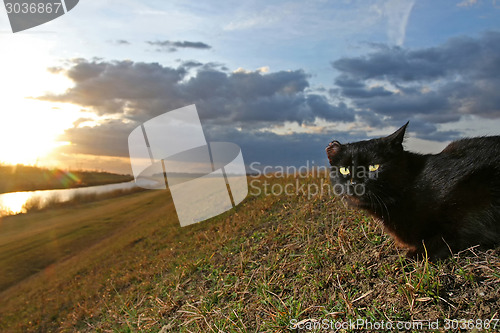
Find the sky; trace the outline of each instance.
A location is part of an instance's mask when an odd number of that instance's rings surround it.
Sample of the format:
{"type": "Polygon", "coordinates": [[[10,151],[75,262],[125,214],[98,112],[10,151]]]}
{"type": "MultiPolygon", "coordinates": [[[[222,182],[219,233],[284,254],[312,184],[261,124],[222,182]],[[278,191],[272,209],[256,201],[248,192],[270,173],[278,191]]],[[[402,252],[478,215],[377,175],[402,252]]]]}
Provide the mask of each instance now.
{"type": "Polygon", "coordinates": [[[399,0],[204,1],[183,1],[81,0],[75,8],[57,19],[25,31],[12,33],[5,8],[0,7],[0,162],[131,173],[127,139],[133,129],[155,116],[192,104],[196,105],[208,141],[227,141],[240,145],[246,164],[285,166],[326,165],[325,146],[331,141],[350,142],[388,135],[408,121],[406,149],[423,153],[437,153],[453,140],[464,137],[500,134],[500,1],[490,0],[399,0]]]}

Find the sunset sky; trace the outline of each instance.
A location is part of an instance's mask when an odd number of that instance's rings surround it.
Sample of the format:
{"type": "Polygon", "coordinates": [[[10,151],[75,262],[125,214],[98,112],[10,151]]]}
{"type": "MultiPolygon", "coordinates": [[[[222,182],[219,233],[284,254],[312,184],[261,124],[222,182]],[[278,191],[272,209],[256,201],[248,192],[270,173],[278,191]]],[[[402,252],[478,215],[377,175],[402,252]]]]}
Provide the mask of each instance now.
{"type": "Polygon", "coordinates": [[[500,135],[500,0],[430,1],[387,0],[331,1],[322,0],[280,1],[183,1],[82,0],[75,8],[62,17],[23,32],[12,33],[4,6],[0,10],[0,162],[50,165],[73,169],[98,169],[131,174],[126,138],[134,128],[157,115],[191,104],[196,104],[208,140],[234,142],[241,146],[246,165],[258,161],[263,165],[304,165],[308,161],[325,166],[324,147],[333,139],[346,142],[386,135],[410,120],[407,149],[423,152],[437,152],[452,140],[465,136],[500,135]]]}

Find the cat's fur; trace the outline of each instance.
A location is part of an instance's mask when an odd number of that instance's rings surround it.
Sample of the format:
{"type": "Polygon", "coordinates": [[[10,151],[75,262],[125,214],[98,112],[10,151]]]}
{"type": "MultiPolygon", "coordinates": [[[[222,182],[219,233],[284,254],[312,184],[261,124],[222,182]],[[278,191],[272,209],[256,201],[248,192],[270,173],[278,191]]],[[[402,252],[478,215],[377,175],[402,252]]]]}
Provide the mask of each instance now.
{"type": "Polygon", "coordinates": [[[476,245],[488,248],[500,244],[500,136],[484,137],[463,139],[450,143],[441,153],[424,155],[405,151],[402,144],[408,123],[394,133],[387,137],[345,144],[333,140],[326,149],[332,169],[330,174],[332,185],[346,192],[339,192],[350,204],[365,209],[383,221],[386,231],[393,236],[398,244],[409,249],[408,256],[422,255],[426,250],[430,258],[444,258],[455,252],[476,245]],[[339,171],[339,167],[349,167],[353,171],[348,175],[342,175],[339,171]],[[380,167],[374,172],[368,170],[369,165],[380,167]],[[354,185],[365,190],[354,194],[354,185]]]}

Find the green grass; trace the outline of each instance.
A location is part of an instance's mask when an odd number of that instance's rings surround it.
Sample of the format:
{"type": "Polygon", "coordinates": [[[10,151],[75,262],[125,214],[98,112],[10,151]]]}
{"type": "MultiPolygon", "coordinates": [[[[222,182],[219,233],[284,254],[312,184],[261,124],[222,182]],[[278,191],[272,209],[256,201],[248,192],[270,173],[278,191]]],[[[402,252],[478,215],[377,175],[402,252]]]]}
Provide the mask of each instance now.
{"type": "MultiPolygon", "coordinates": [[[[479,252],[470,250],[442,262],[416,261],[404,259],[404,252],[396,248],[377,222],[362,212],[345,208],[341,202],[326,195],[309,197],[306,193],[290,196],[250,196],[238,207],[210,220],[183,228],[179,227],[171,199],[166,191],[149,191],[98,202],[0,219],[0,233],[13,249],[27,237],[44,240],[56,226],[73,231],[75,239],[82,237],[87,240],[72,248],[71,233],[59,233],[52,240],[66,243],[62,248],[71,248],[71,253],[55,258],[51,264],[26,277],[0,294],[0,331],[50,332],[119,332],[291,332],[291,323],[299,322],[310,327],[324,320],[339,322],[362,320],[392,322],[426,319],[433,320],[455,319],[496,319],[500,310],[500,262],[497,251],[479,252]],[[86,224],[94,230],[83,237],[77,227],[86,224]],[[109,229],[99,230],[100,221],[109,221],[109,229]]],[[[30,241],[33,247],[20,252],[16,262],[22,262],[24,256],[43,253],[43,245],[30,241]]],[[[272,179],[271,182],[284,184],[292,179],[272,179]]],[[[321,180],[312,178],[303,181],[313,184],[321,180]]],[[[4,271],[4,261],[0,260],[0,268],[4,271]]]]}
{"type": "Polygon", "coordinates": [[[69,188],[99,185],[130,181],[134,178],[129,175],[122,175],[105,172],[89,171],[67,171],[59,169],[53,169],[21,165],[0,165],[0,193],[14,192],[19,191],[28,191],[69,188]]]}

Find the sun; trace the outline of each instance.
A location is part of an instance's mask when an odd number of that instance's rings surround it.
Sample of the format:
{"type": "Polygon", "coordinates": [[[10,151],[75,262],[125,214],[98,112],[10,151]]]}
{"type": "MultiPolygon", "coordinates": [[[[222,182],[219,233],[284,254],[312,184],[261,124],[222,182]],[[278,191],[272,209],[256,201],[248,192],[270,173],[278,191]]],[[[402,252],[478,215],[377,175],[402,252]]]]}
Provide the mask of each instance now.
{"type": "Polygon", "coordinates": [[[72,127],[72,123],[81,116],[78,107],[70,104],[54,103],[36,99],[37,96],[42,96],[48,92],[55,93],[61,93],[71,86],[72,82],[62,75],[56,75],[47,70],[52,65],[56,62],[51,55],[51,43],[42,42],[31,35],[16,35],[2,35],[3,48],[0,54],[0,90],[2,94],[0,101],[0,162],[11,164],[34,164],[40,162],[50,151],[64,143],[58,141],[58,136],[63,133],[65,129],[72,127]],[[33,52],[34,48],[38,52],[33,52]]]}
{"type": "Polygon", "coordinates": [[[21,99],[9,103],[9,112],[3,112],[0,115],[0,123],[3,127],[0,131],[0,161],[4,163],[13,164],[34,164],[43,161],[44,157],[55,148],[69,143],[58,141],[58,136],[63,133],[64,129],[71,127],[75,117],[75,111],[66,105],[61,108],[55,108],[52,103],[26,99],[21,99]]]}

